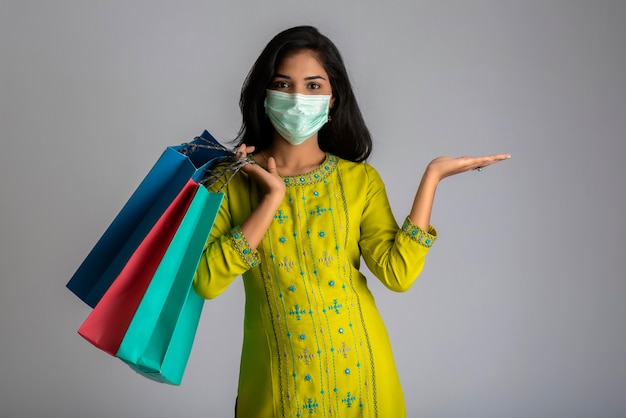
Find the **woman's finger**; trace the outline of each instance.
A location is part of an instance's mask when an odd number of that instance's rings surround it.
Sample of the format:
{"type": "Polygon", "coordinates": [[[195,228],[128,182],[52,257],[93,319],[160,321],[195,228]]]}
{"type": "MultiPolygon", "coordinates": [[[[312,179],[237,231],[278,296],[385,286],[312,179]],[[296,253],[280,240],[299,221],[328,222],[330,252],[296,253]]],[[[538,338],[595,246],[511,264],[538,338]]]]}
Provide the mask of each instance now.
{"type": "Polygon", "coordinates": [[[480,171],[485,167],[507,159],[511,158],[511,154],[495,154],[493,155],[475,158],[471,165],[470,169],[474,169],[480,171]]]}
{"type": "Polygon", "coordinates": [[[237,159],[245,157],[245,144],[243,144],[241,145],[235,149],[235,158],[237,159]]]}
{"type": "Polygon", "coordinates": [[[254,151],[255,147],[253,146],[248,146],[245,144],[241,144],[240,146],[235,149],[235,159],[237,159],[246,158],[248,154],[250,154],[254,151]]]}

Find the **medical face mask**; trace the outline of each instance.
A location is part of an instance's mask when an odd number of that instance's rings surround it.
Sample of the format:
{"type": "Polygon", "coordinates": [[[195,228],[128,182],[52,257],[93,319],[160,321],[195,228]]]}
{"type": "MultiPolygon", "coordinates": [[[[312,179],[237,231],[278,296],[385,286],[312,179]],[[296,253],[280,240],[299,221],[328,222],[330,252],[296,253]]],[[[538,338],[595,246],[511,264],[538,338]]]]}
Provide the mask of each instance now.
{"type": "Polygon", "coordinates": [[[294,145],[299,145],[319,131],[328,120],[330,99],[332,95],[309,95],[288,93],[271,90],[267,90],[264,104],[266,113],[277,132],[286,140],[294,145]]]}

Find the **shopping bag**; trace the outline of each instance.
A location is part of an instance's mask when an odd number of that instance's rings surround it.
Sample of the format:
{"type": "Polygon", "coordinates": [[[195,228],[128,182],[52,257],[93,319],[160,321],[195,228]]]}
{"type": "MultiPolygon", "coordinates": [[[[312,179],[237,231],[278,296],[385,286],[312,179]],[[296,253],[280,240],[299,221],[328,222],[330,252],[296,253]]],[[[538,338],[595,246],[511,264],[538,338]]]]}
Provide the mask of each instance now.
{"type": "Polygon", "coordinates": [[[161,382],[179,385],[191,351],[203,305],[203,299],[196,294],[192,286],[194,276],[205,244],[213,225],[223,198],[223,193],[210,192],[204,187],[199,187],[191,204],[158,267],[135,313],[118,350],[116,356],[145,377],[161,382]]]}
{"type": "Polygon", "coordinates": [[[205,176],[205,172],[219,160],[232,157],[233,153],[217,142],[208,132],[204,131],[202,135],[189,143],[168,147],[161,156],[96,244],[66,286],[89,306],[94,307],[126,264],[139,245],[190,178],[198,182],[205,176]]]}
{"type": "Polygon", "coordinates": [[[127,263],[78,330],[79,334],[100,349],[112,355],[116,354],[118,349],[135,312],[159,264],[183,219],[199,186],[196,182],[190,179],[134,252],[127,263]]]}

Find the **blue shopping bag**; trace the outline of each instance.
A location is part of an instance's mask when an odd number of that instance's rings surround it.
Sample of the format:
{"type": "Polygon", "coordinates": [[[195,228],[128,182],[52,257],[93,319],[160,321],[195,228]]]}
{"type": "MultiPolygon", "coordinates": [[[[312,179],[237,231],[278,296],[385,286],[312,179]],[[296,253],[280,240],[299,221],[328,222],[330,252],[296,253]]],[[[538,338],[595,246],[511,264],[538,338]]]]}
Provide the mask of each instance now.
{"type": "Polygon", "coordinates": [[[90,307],[95,306],[126,264],[131,256],[166,209],[190,179],[200,181],[215,164],[224,159],[231,158],[234,154],[216,141],[208,132],[204,130],[203,134],[189,143],[168,147],[161,156],[82,263],[66,286],[90,307]]]}

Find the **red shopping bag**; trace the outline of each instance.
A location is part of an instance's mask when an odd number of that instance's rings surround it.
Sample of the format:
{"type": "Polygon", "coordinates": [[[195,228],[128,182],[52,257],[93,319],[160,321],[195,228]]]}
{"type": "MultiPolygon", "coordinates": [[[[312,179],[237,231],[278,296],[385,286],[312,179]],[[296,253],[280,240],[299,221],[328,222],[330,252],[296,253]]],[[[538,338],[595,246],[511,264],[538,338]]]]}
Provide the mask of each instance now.
{"type": "Polygon", "coordinates": [[[78,333],[98,348],[114,356],[117,352],[127,330],[152,278],[187,211],[199,186],[197,182],[191,179],[186,184],[136,249],[124,267],[79,329],[78,333]]]}

